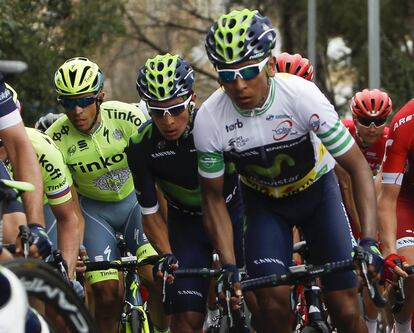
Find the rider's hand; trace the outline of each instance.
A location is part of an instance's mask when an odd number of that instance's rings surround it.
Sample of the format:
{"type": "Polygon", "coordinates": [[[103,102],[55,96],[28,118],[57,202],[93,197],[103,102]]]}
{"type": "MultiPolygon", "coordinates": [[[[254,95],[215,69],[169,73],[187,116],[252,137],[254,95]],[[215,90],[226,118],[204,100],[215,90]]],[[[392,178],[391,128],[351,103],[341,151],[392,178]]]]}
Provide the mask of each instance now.
{"type": "Polygon", "coordinates": [[[80,299],[81,297],[82,301],[85,297],[85,294],[84,289],[82,285],[79,281],[75,280],[71,280],[70,282],[73,289],[80,299]]]}
{"type": "MultiPolygon", "coordinates": [[[[240,308],[240,303],[242,299],[242,293],[240,285],[240,274],[238,269],[235,264],[222,264],[223,274],[219,279],[218,284],[222,283],[224,288],[231,287],[231,297],[230,302],[231,310],[236,310],[240,308]]],[[[222,290],[218,290],[219,298],[222,303],[225,301],[226,296],[222,290]]]]}
{"type": "Polygon", "coordinates": [[[400,265],[405,266],[407,265],[406,258],[403,256],[393,253],[387,256],[384,261],[384,264],[383,279],[388,282],[392,283],[398,275],[399,276],[405,278],[409,275],[400,267],[400,265]]]}
{"type": "Polygon", "coordinates": [[[171,253],[163,255],[154,265],[153,268],[153,275],[154,279],[164,278],[164,273],[167,272],[168,274],[167,277],[167,283],[172,283],[174,279],[174,276],[170,273],[178,268],[178,261],[174,254],[171,253]]]}
{"type": "Polygon", "coordinates": [[[378,246],[378,242],[375,239],[367,237],[366,238],[362,238],[359,242],[359,244],[369,256],[368,264],[370,273],[376,278],[379,278],[379,273],[381,272],[383,265],[383,258],[380,251],[378,246]]]}
{"type": "Polygon", "coordinates": [[[31,232],[32,238],[32,244],[36,246],[40,255],[43,259],[47,258],[50,255],[52,247],[52,243],[49,238],[47,233],[43,226],[42,226],[38,224],[28,224],[28,226],[31,232]]]}
{"type": "Polygon", "coordinates": [[[85,260],[86,262],[89,258],[87,254],[85,246],[81,244],[79,250],[76,267],[76,273],[85,273],[86,269],[85,260]]]}

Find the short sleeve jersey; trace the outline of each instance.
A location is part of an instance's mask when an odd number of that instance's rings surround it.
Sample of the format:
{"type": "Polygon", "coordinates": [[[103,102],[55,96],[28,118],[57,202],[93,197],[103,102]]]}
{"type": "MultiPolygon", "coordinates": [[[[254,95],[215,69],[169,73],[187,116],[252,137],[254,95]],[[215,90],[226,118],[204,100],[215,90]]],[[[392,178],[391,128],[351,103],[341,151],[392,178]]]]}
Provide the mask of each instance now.
{"type": "Polygon", "coordinates": [[[334,167],[335,162],[332,156],[340,156],[349,150],[354,143],[352,137],[339,119],[334,107],[313,83],[296,76],[285,73],[279,73],[273,78],[269,79],[270,85],[267,99],[261,108],[247,112],[239,109],[231,100],[224,91],[218,90],[210,96],[200,109],[195,122],[194,139],[198,154],[199,175],[208,178],[220,177],[224,171],[224,155],[232,162],[234,162],[244,184],[269,196],[280,198],[300,192],[308,187],[334,167]]]}
{"type": "Polygon", "coordinates": [[[9,89],[5,86],[4,82],[0,82],[0,130],[2,130],[22,122],[22,118],[18,109],[12,98],[12,94],[9,89]]]}
{"type": "Polygon", "coordinates": [[[362,143],[357,134],[356,129],[355,122],[351,119],[343,119],[342,121],[345,126],[349,131],[358,145],[367,161],[373,173],[377,173],[381,165],[385,151],[386,140],[387,140],[389,129],[388,127],[385,127],[382,135],[378,139],[375,143],[368,147],[363,147],[362,143]]]}
{"type": "Polygon", "coordinates": [[[69,171],[63,160],[63,157],[61,153],[50,137],[32,128],[26,128],[26,131],[36,153],[39,163],[44,187],[45,201],[52,205],[60,204],[68,201],[72,198],[70,187],[72,183],[72,179],[69,171]]]}
{"type": "MultiPolygon", "coordinates": [[[[192,132],[185,134],[176,141],[166,141],[152,121],[148,121],[131,137],[129,145],[126,150],[129,165],[132,172],[142,214],[152,214],[157,212],[159,207],[156,192],[156,183],[168,200],[169,205],[185,213],[201,215],[201,193],[197,168],[197,153],[194,144],[192,132]]],[[[228,204],[233,199],[238,180],[238,175],[227,168],[223,193],[228,204]]]]}
{"type": "Polygon", "coordinates": [[[400,196],[407,197],[412,200],[414,193],[414,100],[411,100],[396,113],[393,118],[390,125],[390,129],[387,142],[383,165],[383,178],[382,182],[386,184],[396,184],[401,186],[400,196]]]}
{"type": "Polygon", "coordinates": [[[101,122],[96,131],[92,135],[83,134],[77,130],[66,116],[59,119],[47,130],[47,134],[52,138],[63,154],[65,161],[72,175],[75,186],[80,194],[93,200],[115,202],[122,200],[134,191],[134,186],[124,150],[128,143],[129,138],[146,119],[141,110],[134,105],[117,101],[110,101],[100,104],[101,122]]]}

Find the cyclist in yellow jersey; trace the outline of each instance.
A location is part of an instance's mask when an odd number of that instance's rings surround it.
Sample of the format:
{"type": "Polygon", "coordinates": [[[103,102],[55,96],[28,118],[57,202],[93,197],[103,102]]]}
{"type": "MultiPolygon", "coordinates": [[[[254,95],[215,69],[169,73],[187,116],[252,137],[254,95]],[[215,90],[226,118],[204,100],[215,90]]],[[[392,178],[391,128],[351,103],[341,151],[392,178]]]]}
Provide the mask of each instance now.
{"type": "MultiPolygon", "coordinates": [[[[80,204],[85,221],[84,244],[91,261],[112,260],[120,255],[116,245],[115,232],[122,232],[127,243],[128,248],[139,257],[156,254],[150,245],[143,231],[140,209],[135,194],[133,182],[124,151],[129,138],[146,119],[140,109],[133,105],[116,101],[103,102],[104,96],[103,88],[104,76],[97,64],[84,57],[76,57],[66,61],[55,73],[55,88],[58,94],[58,100],[63,107],[66,115],[55,122],[46,132],[58,146],[70,171],[79,196],[80,204]]],[[[121,308],[118,274],[116,270],[87,273],[87,279],[91,283],[94,294],[95,316],[100,332],[112,332],[116,330],[121,308]]],[[[164,315],[159,292],[153,284],[151,267],[146,267],[139,273],[150,292],[149,308],[152,320],[156,327],[162,329],[168,328],[168,321],[164,315]]]]}

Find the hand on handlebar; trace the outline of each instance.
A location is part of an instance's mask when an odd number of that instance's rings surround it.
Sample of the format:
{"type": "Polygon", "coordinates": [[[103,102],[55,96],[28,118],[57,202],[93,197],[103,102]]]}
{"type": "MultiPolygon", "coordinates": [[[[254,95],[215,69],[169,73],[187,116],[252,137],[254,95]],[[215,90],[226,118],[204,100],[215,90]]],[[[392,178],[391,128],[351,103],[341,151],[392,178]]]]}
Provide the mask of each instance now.
{"type": "Polygon", "coordinates": [[[384,260],[383,276],[383,280],[393,284],[398,277],[406,278],[409,275],[401,268],[404,266],[408,266],[408,264],[405,257],[394,253],[392,253],[387,256],[384,260]]]}
{"type": "Polygon", "coordinates": [[[373,281],[379,281],[380,279],[384,260],[379,249],[377,240],[367,237],[360,240],[359,245],[365,252],[367,256],[366,262],[368,266],[368,272],[373,281]]]}
{"type": "Polygon", "coordinates": [[[174,280],[173,271],[177,269],[178,269],[178,261],[174,254],[171,253],[163,255],[154,265],[153,268],[153,276],[155,280],[163,278],[169,284],[171,284],[174,280]]]}
{"type": "Polygon", "coordinates": [[[242,294],[240,282],[240,276],[238,268],[235,264],[225,264],[222,266],[223,272],[217,282],[217,291],[221,302],[226,304],[227,311],[233,311],[239,309],[242,298],[242,294]]]}
{"type": "Polygon", "coordinates": [[[51,252],[52,244],[45,230],[41,225],[35,224],[30,224],[28,225],[23,225],[19,226],[19,233],[16,240],[16,247],[15,254],[18,256],[23,256],[26,258],[30,257],[36,259],[41,258],[45,259],[51,252]]]}

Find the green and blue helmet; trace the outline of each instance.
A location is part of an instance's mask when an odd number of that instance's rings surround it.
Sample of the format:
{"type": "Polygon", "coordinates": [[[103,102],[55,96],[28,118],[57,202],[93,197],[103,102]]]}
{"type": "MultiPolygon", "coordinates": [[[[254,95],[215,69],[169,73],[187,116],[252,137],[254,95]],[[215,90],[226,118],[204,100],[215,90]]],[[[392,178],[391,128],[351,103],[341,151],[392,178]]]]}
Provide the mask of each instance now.
{"type": "Polygon", "coordinates": [[[206,38],[205,47],[210,61],[216,66],[222,64],[232,64],[244,61],[263,58],[270,54],[276,43],[276,33],[268,17],[263,16],[256,10],[242,9],[244,10],[234,10],[229,13],[221,16],[210,28],[206,38]]]}
{"type": "Polygon", "coordinates": [[[158,55],[147,60],[144,66],[139,69],[136,83],[136,87],[141,97],[145,100],[163,101],[182,96],[186,96],[192,93],[192,88],[194,80],[194,71],[190,64],[179,56],[168,54],[158,55]]]}

